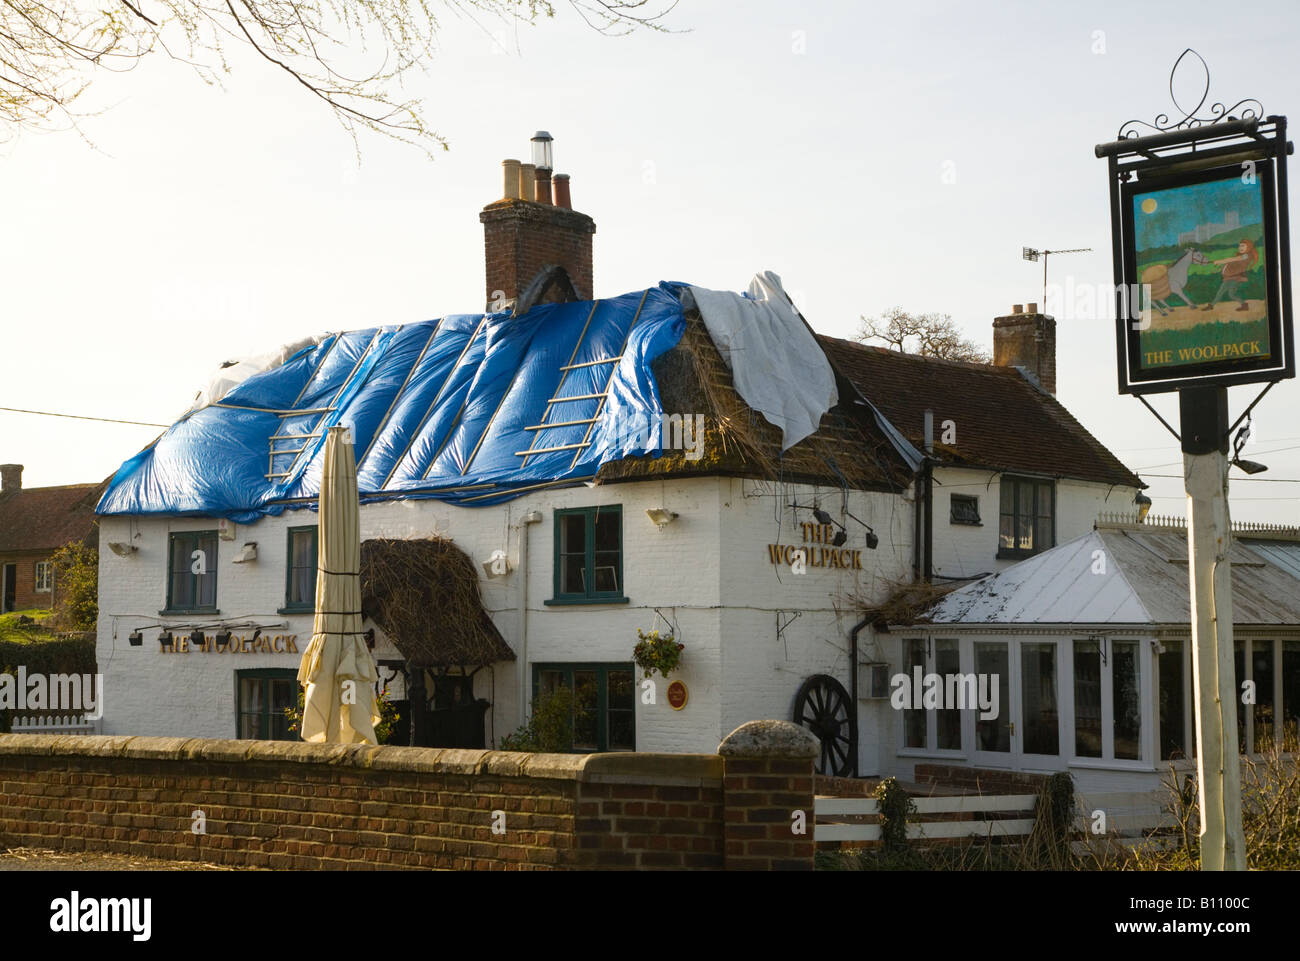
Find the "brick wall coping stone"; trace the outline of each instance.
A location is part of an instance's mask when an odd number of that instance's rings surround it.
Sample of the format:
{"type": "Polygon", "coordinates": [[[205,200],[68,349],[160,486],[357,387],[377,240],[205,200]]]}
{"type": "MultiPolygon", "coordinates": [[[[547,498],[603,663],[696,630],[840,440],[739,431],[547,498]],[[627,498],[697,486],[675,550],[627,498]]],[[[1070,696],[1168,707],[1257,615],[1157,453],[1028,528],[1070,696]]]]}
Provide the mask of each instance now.
{"type": "Polygon", "coordinates": [[[756,720],[743,723],[724,738],[718,749],[719,756],[735,758],[816,758],[820,753],[820,741],[810,732],[804,728],[787,721],[775,720],[756,720]]]}
{"type": "Polygon", "coordinates": [[[668,784],[687,786],[721,786],[724,762],[718,755],[621,752],[583,755],[381,746],[272,741],[106,735],[0,734],[0,756],[57,756],[116,757],[147,760],[298,763],[440,775],[495,775],[591,783],[668,784]]]}

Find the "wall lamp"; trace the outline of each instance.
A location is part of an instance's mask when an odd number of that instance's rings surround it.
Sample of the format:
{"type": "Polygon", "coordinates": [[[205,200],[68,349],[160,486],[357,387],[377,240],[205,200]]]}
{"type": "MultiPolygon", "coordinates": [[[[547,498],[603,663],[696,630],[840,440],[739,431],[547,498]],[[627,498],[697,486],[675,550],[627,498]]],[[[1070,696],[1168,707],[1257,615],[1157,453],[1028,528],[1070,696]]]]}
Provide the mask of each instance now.
{"type": "Polygon", "coordinates": [[[203,631],[199,628],[195,628],[190,635],[188,639],[191,646],[190,650],[197,650],[202,648],[205,639],[203,631]]]}
{"type": "Polygon", "coordinates": [[[174,647],[174,634],[169,630],[161,631],[158,637],[160,648],[174,647]]]}
{"type": "Polygon", "coordinates": [[[647,515],[661,530],[668,524],[678,518],[678,513],[670,511],[664,508],[654,508],[645,510],[647,515]]]}
{"type": "Polygon", "coordinates": [[[138,551],[138,546],[123,542],[110,542],[108,545],[111,551],[116,555],[122,557],[126,557],[138,551]]]}
{"type": "Polygon", "coordinates": [[[832,540],[832,546],[839,547],[846,543],[848,538],[847,532],[842,523],[835,521],[829,513],[815,506],[800,505],[792,502],[791,508],[809,510],[820,524],[827,526],[838,526],[839,528],[832,540]]]}
{"type": "Polygon", "coordinates": [[[1152,499],[1140,492],[1135,496],[1134,503],[1137,507],[1137,523],[1143,523],[1152,506],[1152,499]]]}
{"type": "Polygon", "coordinates": [[[137,630],[129,634],[128,639],[129,646],[137,647],[142,646],[143,636],[141,631],[137,630]]]}
{"type": "Polygon", "coordinates": [[[873,550],[877,549],[879,543],[879,539],[872,527],[859,519],[846,510],[845,515],[854,520],[861,525],[867,530],[866,541],[867,548],[873,550]]]}

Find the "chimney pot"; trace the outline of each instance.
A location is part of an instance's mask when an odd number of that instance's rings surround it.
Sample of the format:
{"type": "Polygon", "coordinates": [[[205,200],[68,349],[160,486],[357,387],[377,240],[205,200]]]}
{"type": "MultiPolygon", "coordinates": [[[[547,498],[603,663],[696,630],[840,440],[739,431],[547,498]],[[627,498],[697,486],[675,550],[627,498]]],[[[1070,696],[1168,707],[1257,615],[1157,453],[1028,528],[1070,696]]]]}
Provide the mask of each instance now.
{"type": "Polygon", "coordinates": [[[522,163],[520,167],[520,198],[525,201],[536,202],[536,166],[530,163],[522,163]]]}
{"type": "Polygon", "coordinates": [[[1012,314],[1015,315],[1021,314],[1023,309],[1023,305],[1019,304],[1014,304],[1012,310],[1012,314]]]}
{"type": "Polygon", "coordinates": [[[1027,309],[1027,313],[1032,314],[1038,314],[1038,303],[1029,303],[1027,309]]]}
{"type": "Polygon", "coordinates": [[[0,493],[20,490],[22,486],[21,476],[24,468],[21,464],[0,465],[0,493]]]}
{"type": "Polygon", "coordinates": [[[507,159],[502,161],[503,173],[504,199],[513,200],[520,199],[520,161],[516,159],[507,159]]]}
{"type": "Polygon", "coordinates": [[[552,205],[551,178],[550,171],[544,168],[537,168],[535,172],[536,180],[536,202],[548,205],[552,205]]]}
{"type": "Polygon", "coordinates": [[[565,209],[572,209],[571,195],[570,190],[570,176],[567,174],[558,174],[553,177],[554,187],[554,198],[556,206],[565,209]]]}

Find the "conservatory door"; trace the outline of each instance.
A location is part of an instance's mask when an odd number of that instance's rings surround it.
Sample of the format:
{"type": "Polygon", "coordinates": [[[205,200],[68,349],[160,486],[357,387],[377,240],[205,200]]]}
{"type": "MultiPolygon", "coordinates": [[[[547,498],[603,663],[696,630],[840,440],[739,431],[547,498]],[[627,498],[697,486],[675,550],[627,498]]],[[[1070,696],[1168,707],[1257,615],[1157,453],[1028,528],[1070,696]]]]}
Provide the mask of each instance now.
{"type": "Polygon", "coordinates": [[[979,711],[972,712],[974,735],[972,755],[976,764],[998,768],[1012,768],[1012,757],[1014,725],[1012,719],[1013,686],[1011,677],[1010,644],[1005,641],[976,641],[973,645],[973,664],[977,680],[987,678],[991,694],[993,681],[996,680],[997,702],[997,713],[995,717],[982,719],[979,711]]]}

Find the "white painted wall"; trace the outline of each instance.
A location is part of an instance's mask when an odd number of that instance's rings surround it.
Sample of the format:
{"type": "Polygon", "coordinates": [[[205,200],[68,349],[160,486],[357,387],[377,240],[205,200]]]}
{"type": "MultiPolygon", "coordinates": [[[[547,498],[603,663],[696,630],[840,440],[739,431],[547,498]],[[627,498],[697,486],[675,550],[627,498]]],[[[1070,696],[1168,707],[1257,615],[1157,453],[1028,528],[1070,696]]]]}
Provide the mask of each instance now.
{"type": "MultiPolygon", "coordinates": [[[[878,551],[865,550],[865,530],[850,520],[848,548],[861,550],[862,571],[812,568],[804,576],[781,571],[769,560],[768,543],[803,543],[790,503],[820,503],[838,518],[841,494],[800,485],[771,485],[720,477],[616,484],[536,493],[496,507],[463,508],[425,499],[363,505],[362,538],[447,535],[478,564],[503,548],[518,568],[520,516],[537,509],[544,520],[529,527],[528,592],[528,657],[530,662],[630,661],[637,630],[673,625],[686,648],[680,677],[691,695],[684,711],[671,710],[658,677],[656,704],[637,704],[637,745],[639,750],[712,752],[723,735],[748,719],[789,716],[797,685],[812,672],[832,673],[849,687],[847,640],[855,591],[878,598],[890,582],[908,576],[911,515],[896,496],[850,492],[847,509],[874,527],[881,540],[878,551]],[[626,604],[551,607],[555,508],[622,504],[626,604]],[[644,515],[648,508],[663,506],[680,515],[661,530],[644,515]],[[777,611],[804,612],[776,641],[777,611]]],[[[299,658],[291,654],[159,653],[156,627],[146,628],[143,647],[128,646],[129,632],[164,620],[177,629],[189,628],[197,617],[159,618],[165,599],[169,532],[215,528],[212,518],[101,518],[102,540],[132,542],[139,550],[128,558],[101,552],[98,656],[107,689],[105,733],[229,737],[235,734],[235,670],[262,667],[296,668],[299,658]]],[[[203,618],[289,624],[273,633],[297,633],[300,652],[311,638],[311,615],[282,615],[288,528],[315,523],[314,512],[298,510],[237,527],[234,540],[219,542],[217,615],[203,618]],[[231,559],[248,540],[258,542],[258,561],[236,565],[231,559]]],[[[476,676],[476,694],[493,701],[486,734],[494,741],[520,724],[517,664],[501,664],[476,676]]],[[[512,649],[519,650],[518,593],[522,571],[480,581],[485,605],[512,649]]],[[[380,633],[376,658],[401,658],[380,633]]]]}
{"type": "MultiPolygon", "coordinates": [[[[1014,564],[1015,559],[997,559],[1001,491],[999,474],[982,470],[944,468],[935,470],[934,543],[935,573],[952,577],[965,577],[987,572],[995,572],[1014,564]],[[952,493],[978,497],[981,526],[955,524],[951,522],[950,497],[952,493]]],[[[1056,543],[1062,543],[1091,530],[1100,512],[1133,511],[1137,488],[1059,478],[1056,483],[1056,543]]]]}

